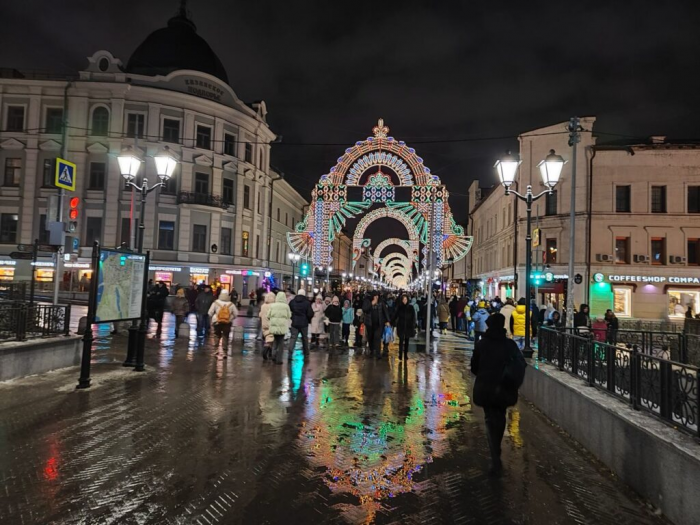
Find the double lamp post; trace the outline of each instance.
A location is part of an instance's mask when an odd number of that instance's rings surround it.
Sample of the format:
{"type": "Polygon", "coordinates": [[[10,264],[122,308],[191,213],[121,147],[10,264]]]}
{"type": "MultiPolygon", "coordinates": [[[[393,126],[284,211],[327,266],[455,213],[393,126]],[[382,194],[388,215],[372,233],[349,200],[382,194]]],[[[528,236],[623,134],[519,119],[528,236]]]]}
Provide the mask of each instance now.
{"type": "Polygon", "coordinates": [[[532,254],[531,219],[532,203],[547,194],[552,194],[555,186],[558,184],[565,161],[562,157],[556,154],[554,150],[550,150],[545,159],[538,164],[543,184],[547,189],[536,195],[532,191],[532,186],[528,184],[524,195],[511,188],[515,181],[521,160],[518,156],[509,153],[501,159],[496,162],[495,167],[498,173],[501,183],[505,189],[506,195],[512,194],[526,203],[527,220],[526,225],[526,241],[525,296],[526,300],[525,319],[525,338],[523,356],[530,358],[533,354],[530,338],[531,326],[531,281],[530,277],[532,264],[532,254]]]}
{"type": "MultiPolygon", "coordinates": [[[[134,182],[143,163],[142,159],[138,157],[131,147],[124,150],[117,158],[121,173],[125,180],[127,186],[141,194],[141,202],[137,240],[137,253],[142,254],[144,237],[146,203],[148,194],[166,184],[173,174],[178,162],[167,146],[154,157],[156,169],[160,182],[149,187],[147,177],[143,177],[140,184],[134,182]]],[[[134,366],[136,371],[144,371],[144,354],[145,340],[147,328],[146,298],[147,290],[145,288],[143,292],[140,324],[134,319],[129,330],[127,357],[122,366],[134,366]]],[[[148,267],[144,271],[148,273],[148,267]]]]}

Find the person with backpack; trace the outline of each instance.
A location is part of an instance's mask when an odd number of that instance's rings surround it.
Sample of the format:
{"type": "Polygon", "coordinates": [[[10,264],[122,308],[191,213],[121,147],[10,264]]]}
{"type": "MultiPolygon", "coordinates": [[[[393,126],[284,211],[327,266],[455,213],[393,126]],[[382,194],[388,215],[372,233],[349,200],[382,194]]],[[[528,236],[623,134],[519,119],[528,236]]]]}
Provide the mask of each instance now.
{"type": "Polygon", "coordinates": [[[217,300],[213,302],[208,312],[208,314],[211,318],[217,340],[217,349],[220,342],[223,342],[224,358],[227,357],[230,333],[233,320],[237,317],[238,311],[236,307],[230,300],[228,291],[222,290],[217,300]]]}
{"type": "Polygon", "coordinates": [[[285,335],[289,329],[289,325],[292,315],[285,292],[281,291],[277,293],[274,303],[270,304],[266,312],[269,326],[269,331],[273,338],[273,345],[270,352],[272,361],[279,365],[283,364],[284,342],[285,335]]]}
{"type": "Polygon", "coordinates": [[[303,288],[300,288],[294,298],[290,301],[289,305],[291,312],[292,319],[291,328],[291,335],[289,343],[288,361],[291,362],[298,336],[301,334],[302,340],[303,355],[308,356],[309,351],[308,330],[310,321],[314,316],[314,312],[303,288]]]}
{"type": "Polygon", "coordinates": [[[491,473],[498,474],[502,471],[501,452],[501,444],[506,424],[506,411],[509,406],[515,405],[518,399],[518,390],[522,384],[527,366],[521,351],[513,340],[506,337],[504,315],[497,313],[490,316],[487,322],[487,329],[481,340],[475,344],[471,362],[471,371],[476,376],[472,399],[475,405],[482,407],[484,411],[487,437],[492,460],[491,473]]]}

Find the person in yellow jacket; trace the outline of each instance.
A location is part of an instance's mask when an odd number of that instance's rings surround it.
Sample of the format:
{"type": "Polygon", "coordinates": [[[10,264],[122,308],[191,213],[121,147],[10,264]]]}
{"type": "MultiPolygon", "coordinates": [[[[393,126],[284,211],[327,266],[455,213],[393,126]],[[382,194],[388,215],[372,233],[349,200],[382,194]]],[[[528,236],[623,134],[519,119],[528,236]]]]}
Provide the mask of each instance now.
{"type": "Polygon", "coordinates": [[[515,309],[511,314],[510,321],[510,331],[514,339],[517,343],[520,349],[522,350],[524,346],[525,340],[526,313],[527,306],[525,298],[520,298],[515,309]]]}

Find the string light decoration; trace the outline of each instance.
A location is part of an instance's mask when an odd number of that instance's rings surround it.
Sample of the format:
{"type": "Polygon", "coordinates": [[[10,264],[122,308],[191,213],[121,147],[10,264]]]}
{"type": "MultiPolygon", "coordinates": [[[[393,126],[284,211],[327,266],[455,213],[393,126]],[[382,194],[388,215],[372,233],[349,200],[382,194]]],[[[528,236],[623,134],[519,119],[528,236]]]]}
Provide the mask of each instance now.
{"type": "Polygon", "coordinates": [[[409,234],[408,255],[417,267],[419,251],[423,253],[423,261],[427,263],[429,228],[432,211],[434,223],[430,228],[433,234],[433,245],[431,249],[435,251],[435,262],[440,266],[447,258],[457,261],[467,254],[472,244],[472,238],[464,235],[464,229],[456,225],[448,203],[449,194],[437,176],[433,175],[413,149],[389,135],[390,129],[380,118],[371,136],[348,148],[328,173],[320,177],[319,183],[312,192],[311,204],[304,219],[293,232],[287,234],[288,243],[292,251],[310,259],[317,266],[332,265],[332,243],[349,219],[367,212],[358,225],[353,240],[353,268],[364,249],[370,247],[372,240],[364,238],[365,228],[373,221],[382,218],[393,218],[405,225],[409,234]],[[411,187],[411,196],[409,202],[396,202],[396,187],[411,187]],[[348,202],[348,190],[352,187],[362,187],[362,202],[348,202]],[[370,207],[378,203],[385,207],[368,211],[370,207]]]}
{"type": "Polygon", "coordinates": [[[420,250],[418,241],[412,240],[408,240],[396,238],[388,238],[378,244],[373,253],[374,265],[377,270],[378,270],[383,251],[390,246],[397,246],[404,250],[407,257],[409,257],[414,263],[415,268],[417,272],[419,271],[418,264],[419,263],[418,256],[420,250]]]}

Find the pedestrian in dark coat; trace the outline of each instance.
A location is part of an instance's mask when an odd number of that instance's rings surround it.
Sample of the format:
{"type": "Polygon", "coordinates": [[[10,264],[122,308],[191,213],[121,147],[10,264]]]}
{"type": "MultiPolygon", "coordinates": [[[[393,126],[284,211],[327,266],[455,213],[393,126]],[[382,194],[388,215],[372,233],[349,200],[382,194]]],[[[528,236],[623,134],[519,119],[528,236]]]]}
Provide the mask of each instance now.
{"type": "Polygon", "coordinates": [[[416,317],[413,305],[409,303],[408,296],[404,294],[401,297],[393,320],[393,324],[396,328],[399,339],[399,360],[407,359],[407,353],[410,338],[415,336],[416,317]]]}
{"type": "Polygon", "coordinates": [[[313,317],[314,313],[311,307],[311,303],[306,296],[304,289],[299,289],[296,296],[290,301],[289,305],[291,312],[291,336],[289,344],[288,357],[288,361],[291,361],[298,336],[300,333],[302,337],[303,355],[308,355],[308,330],[309,322],[313,317]]]}
{"type": "Polygon", "coordinates": [[[475,344],[471,364],[471,370],[476,376],[473,392],[473,402],[484,409],[488,442],[492,458],[492,473],[499,473],[502,468],[501,459],[501,443],[505,429],[507,407],[515,405],[518,399],[518,390],[519,384],[513,384],[513,380],[506,374],[506,368],[513,359],[524,369],[525,363],[519,348],[514,341],[506,337],[505,320],[503,314],[497,313],[490,316],[487,322],[488,328],[481,340],[475,344]]]}
{"type": "Polygon", "coordinates": [[[458,300],[456,294],[449,303],[449,309],[451,321],[452,331],[456,331],[457,327],[458,300]]]}
{"type": "Polygon", "coordinates": [[[391,318],[387,308],[384,302],[380,300],[378,293],[374,293],[369,299],[365,301],[364,314],[364,320],[366,332],[366,336],[369,343],[370,355],[381,360],[381,355],[382,333],[385,326],[390,326],[391,322],[391,318]]]}

